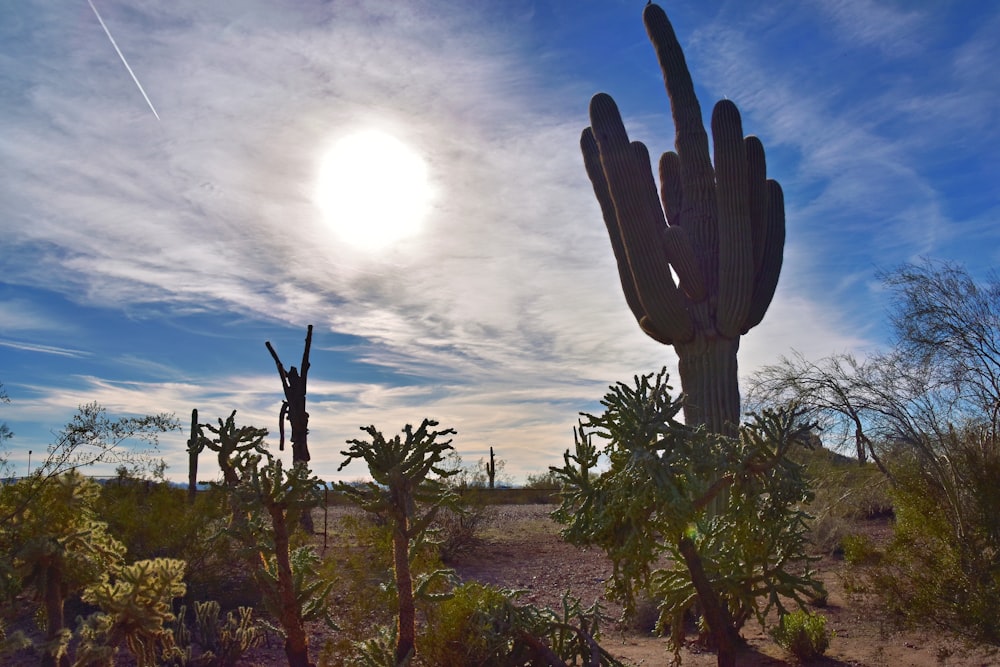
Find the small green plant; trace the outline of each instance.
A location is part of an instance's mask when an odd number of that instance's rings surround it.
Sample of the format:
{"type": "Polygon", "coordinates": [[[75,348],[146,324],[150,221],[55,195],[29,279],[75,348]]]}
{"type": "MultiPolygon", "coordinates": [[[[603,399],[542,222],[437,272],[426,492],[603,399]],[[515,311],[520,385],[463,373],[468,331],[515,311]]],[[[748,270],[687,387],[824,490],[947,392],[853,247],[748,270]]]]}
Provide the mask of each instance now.
{"type": "MultiPolygon", "coordinates": [[[[264,641],[264,633],[261,627],[255,622],[252,607],[240,607],[235,611],[228,612],[223,622],[221,615],[221,607],[217,601],[194,602],[195,622],[194,639],[202,648],[202,662],[208,662],[215,667],[230,667],[237,664],[244,653],[264,641]]],[[[183,606],[178,615],[183,620],[185,610],[183,606]]],[[[186,638],[190,639],[190,635],[185,634],[186,638]]]]}
{"type": "Polygon", "coordinates": [[[851,534],[845,536],[841,541],[844,560],[849,564],[857,566],[876,565],[881,561],[882,556],[869,536],[861,534],[851,534]]]}
{"type": "Polygon", "coordinates": [[[829,646],[829,635],[826,629],[826,619],[823,615],[809,613],[802,610],[797,610],[791,613],[782,615],[778,626],[772,629],[771,634],[776,642],[802,662],[810,661],[818,658],[823,655],[829,646]]]}
{"type": "Polygon", "coordinates": [[[461,667],[467,665],[486,667],[505,667],[509,665],[535,665],[558,666],[576,664],[609,666],[621,664],[597,644],[603,618],[599,606],[584,609],[579,600],[568,596],[564,597],[561,613],[517,602],[519,593],[473,582],[458,586],[450,597],[436,607],[426,632],[421,655],[425,663],[443,667],[461,667]]]}

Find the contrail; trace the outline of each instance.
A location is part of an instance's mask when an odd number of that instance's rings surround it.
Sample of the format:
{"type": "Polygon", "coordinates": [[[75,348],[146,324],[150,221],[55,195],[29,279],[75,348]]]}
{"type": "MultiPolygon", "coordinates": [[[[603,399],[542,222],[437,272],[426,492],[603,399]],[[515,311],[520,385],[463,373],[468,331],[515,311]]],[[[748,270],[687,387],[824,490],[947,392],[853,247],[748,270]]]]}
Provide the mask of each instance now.
{"type": "Polygon", "coordinates": [[[100,15],[92,0],[88,0],[88,2],[109,39],[120,58],[157,120],[161,120],[152,103],[126,59],[100,15]]]}

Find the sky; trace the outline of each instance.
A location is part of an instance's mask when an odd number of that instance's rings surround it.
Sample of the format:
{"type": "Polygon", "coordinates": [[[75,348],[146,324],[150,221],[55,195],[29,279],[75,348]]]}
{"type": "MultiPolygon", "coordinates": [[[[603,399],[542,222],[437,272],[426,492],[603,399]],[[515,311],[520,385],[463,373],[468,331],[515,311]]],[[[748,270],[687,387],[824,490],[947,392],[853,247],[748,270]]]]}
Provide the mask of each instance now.
{"type": "MultiPolygon", "coordinates": [[[[605,228],[578,149],[591,95],[605,91],[616,99],[630,134],[658,154],[674,145],[669,103],[641,18],[644,1],[592,0],[354,1],[177,0],[18,0],[0,9],[0,379],[10,399],[0,414],[15,435],[4,444],[16,475],[35,465],[80,405],[96,401],[115,416],[172,413],[185,425],[196,408],[203,423],[237,412],[237,422],[277,430],[282,385],[264,342],[271,341],[286,367],[300,364],[307,324],[314,325],[308,392],[312,467],[325,480],[364,478],[359,462],[337,472],[347,441],[371,423],[389,436],[428,417],[458,431],[453,443],[466,464],[475,464],[493,446],[512,482],[560,463],[580,411],[595,412],[609,384],[676,364],[675,353],[642,334],[625,304],[605,228]],[[386,163],[356,212],[331,214],[317,204],[323,157],[345,137],[372,130],[394,138],[425,171],[419,226],[397,241],[386,231],[379,247],[351,242],[330,223],[403,197],[410,177],[386,163]]],[[[759,135],[768,153],[768,172],[785,190],[787,237],[781,280],[767,317],[740,342],[740,377],[795,351],[813,359],[844,351],[864,355],[890,343],[884,315],[888,299],[876,273],[922,257],[955,261],[980,278],[1000,260],[1000,68],[1000,3],[926,0],[680,0],[663,4],[683,46],[704,114],[722,97],[738,104],[745,132],[759,135]]],[[[159,451],[171,479],[186,478],[185,431],[163,435],[159,451]]]]}

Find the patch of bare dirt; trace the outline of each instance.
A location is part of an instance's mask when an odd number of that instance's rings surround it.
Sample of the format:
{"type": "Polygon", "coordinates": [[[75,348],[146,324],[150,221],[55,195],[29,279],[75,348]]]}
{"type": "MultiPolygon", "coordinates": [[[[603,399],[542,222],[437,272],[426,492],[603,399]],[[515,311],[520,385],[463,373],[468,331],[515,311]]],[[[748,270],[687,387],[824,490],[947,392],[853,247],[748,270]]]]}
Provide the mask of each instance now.
{"type": "MultiPolygon", "coordinates": [[[[620,608],[606,600],[604,583],[612,573],[611,563],[599,549],[573,547],[560,539],[558,526],[549,516],[552,505],[498,506],[496,519],[484,533],[482,542],[454,566],[461,578],[525,591],[521,600],[558,609],[564,592],[568,590],[587,605],[599,598],[611,615],[618,616],[620,608]]],[[[815,564],[829,593],[827,606],[812,610],[827,617],[827,628],[835,634],[823,659],[812,664],[824,666],[887,667],[929,667],[933,666],[974,667],[1000,664],[996,648],[969,646],[958,640],[927,630],[900,630],[880,615],[870,598],[844,590],[844,562],[827,556],[815,564]]],[[[610,653],[628,665],[669,665],[672,656],[665,638],[631,630],[606,630],[601,643],[610,653]]],[[[738,663],[748,667],[793,665],[797,663],[754,622],[749,622],[742,632],[748,644],[738,663]]],[[[700,649],[692,640],[681,655],[684,666],[707,667],[716,665],[716,654],[700,649]]],[[[877,541],[887,539],[892,529],[886,519],[859,524],[858,531],[870,534],[877,541]]]]}

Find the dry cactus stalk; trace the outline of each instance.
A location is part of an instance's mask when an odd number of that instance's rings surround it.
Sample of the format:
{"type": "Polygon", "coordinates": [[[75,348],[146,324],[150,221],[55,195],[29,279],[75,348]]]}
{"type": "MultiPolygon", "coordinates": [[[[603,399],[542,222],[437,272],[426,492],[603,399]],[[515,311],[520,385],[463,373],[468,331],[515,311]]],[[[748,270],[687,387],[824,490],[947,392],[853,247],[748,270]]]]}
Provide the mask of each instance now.
{"type": "Polygon", "coordinates": [[[686,398],[685,419],[688,424],[703,424],[712,432],[733,434],[741,416],[736,359],[740,336],[761,322],[775,292],[782,262],[785,233],[783,194],[778,182],[766,179],[764,148],[755,136],[744,137],[739,112],[734,104],[726,99],[715,104],[711,124],[714,148],[714,168],[700,109],[680,45],[664,10],[650,3],[644,10],[643,20],[661,65],[676,130],[675,151],[665,152],[659,160],[660,190],[658,195],[646,147],[641,142],[630,142],[614,100],[608,94],[595,94],[590,105],[591,126],[583,131],[581,142],[585,165],[606,222],[627,303],[645,333],[659,342],[674,346],[679,358],[679,373],[686,398]]]}

